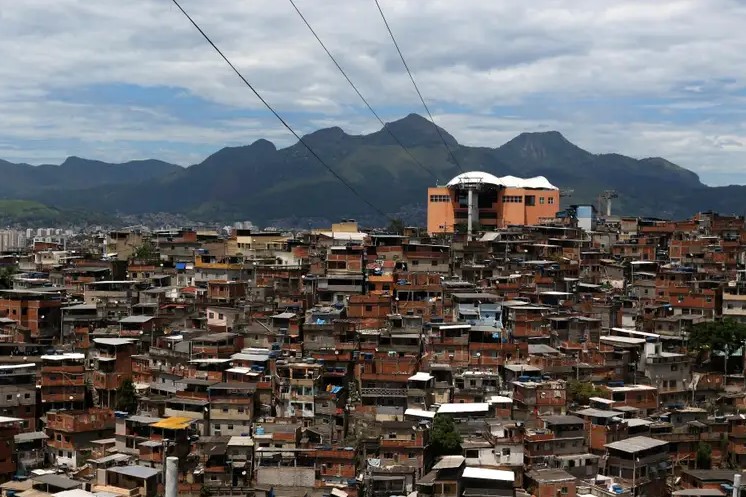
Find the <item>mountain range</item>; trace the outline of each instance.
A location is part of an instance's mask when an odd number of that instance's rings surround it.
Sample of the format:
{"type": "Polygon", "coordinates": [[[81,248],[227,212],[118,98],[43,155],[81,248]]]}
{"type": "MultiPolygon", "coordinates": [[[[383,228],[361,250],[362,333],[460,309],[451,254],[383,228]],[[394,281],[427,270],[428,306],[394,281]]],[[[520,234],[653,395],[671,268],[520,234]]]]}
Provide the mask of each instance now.
{"type": "MultiPolygon", "coordinates": [[[[613,213],[678,219],[705,210],[743,214],[746,210],[746,186],[710,187],[703,184],[697,174],[661,158],[636,159],[618,154],[593,154],[573,144],[557,131],[524,133],[496,148],[460,145],[445,129],[439,129],[457,160],[451,158],[431,122],[414,113],[404,118],[387,124],[388,128],[422,165],[415,163],[385,129],[366,135],[351,135],[336,127],[322,129],[304,136],[306,143],[365,198],[387,214],[411,222],[424,222],[427,186],[444,183],[462,171],[481,170],[499,176],[510,175],[525,177],[541,175],[562,189],[573,190],[572,197],[562,199],[564,204],[595,203],[598,195],[609,188],[618,192],[613,213]]],[[[227,221],[250,220],[259,225],[287,225],[304,226],[311,221],[324,222],[353,217],[372,226],[386,221],[338,181],[299,143],[280,149],[263,138],[249,145],[222,148],[198,164],[184,167],[152,159],[115,164],[73,157],[58,165],[16,164],[0,160],[0,177],[4,178],[0,198],[38,202],[60,212],[89,212],[137,215],[159,212],[178,213],[195,220],[227,221]]]]}

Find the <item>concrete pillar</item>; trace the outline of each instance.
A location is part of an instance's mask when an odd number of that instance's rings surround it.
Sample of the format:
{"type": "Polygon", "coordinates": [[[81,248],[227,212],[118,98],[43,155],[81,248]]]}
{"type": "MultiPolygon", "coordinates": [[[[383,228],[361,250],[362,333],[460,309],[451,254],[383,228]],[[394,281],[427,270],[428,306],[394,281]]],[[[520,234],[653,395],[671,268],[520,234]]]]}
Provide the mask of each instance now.
{"type": "Polygon", "coordinates": [[[741,474],[736,474],[734,475],[732,496],[735,497],[740,497],[741,479],[741,474]]]}
{"type": "Polygon", "coordinates": [[[473,218],[473,212],[474,208],[473,201],[473,188],[468,188],[468,201],[467,224],[467,241],[472,241],[472,234],[473,226],[472,228],[473,218]]]}
{"type": "Polygon", "coordinates": [[[167,457],[166,464],[165,497],[178,497],[178,457],[167,457]]]}

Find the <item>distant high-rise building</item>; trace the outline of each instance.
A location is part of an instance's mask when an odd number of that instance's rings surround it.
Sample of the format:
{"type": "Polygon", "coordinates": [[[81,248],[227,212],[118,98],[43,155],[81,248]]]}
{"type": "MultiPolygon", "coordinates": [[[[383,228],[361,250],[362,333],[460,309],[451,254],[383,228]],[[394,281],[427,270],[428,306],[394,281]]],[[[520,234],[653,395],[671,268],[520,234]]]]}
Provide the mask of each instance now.
{"type": "Polygon", "coordinates": [[[0,233],[0,252],[12,251],[21,249],[25,247],[27,242],[26,232],[18,230],[2,230],[0,233]]]}

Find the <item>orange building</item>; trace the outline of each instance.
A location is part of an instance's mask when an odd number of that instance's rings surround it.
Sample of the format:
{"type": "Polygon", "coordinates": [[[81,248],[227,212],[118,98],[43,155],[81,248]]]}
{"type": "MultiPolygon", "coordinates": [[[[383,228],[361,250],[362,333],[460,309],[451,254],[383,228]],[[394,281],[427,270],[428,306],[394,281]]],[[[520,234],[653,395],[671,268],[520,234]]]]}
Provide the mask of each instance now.
{"type": "Polygon", "coordinates": [[[559,189],[551,184],[543,177],[525,179],[509,176],[500,178],[488,173],[476,171],[460,174],[443,186],[432,187],[428,189],[428,232],[432,234],[443,233],[454,233],[460,225],[468,227],[471,212],[472,229],[478,225],[486,229],[500,228],[511,225],[529,225],[538,224],[542,219],[555,217],[559,209],[559,189]]]}

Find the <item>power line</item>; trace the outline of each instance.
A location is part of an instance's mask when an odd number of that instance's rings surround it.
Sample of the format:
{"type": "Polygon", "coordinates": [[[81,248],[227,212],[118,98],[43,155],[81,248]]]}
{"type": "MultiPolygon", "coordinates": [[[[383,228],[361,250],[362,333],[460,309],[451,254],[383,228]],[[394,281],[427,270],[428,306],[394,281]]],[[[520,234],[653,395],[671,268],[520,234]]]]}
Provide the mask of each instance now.
{"type": "Polygon", "coordinates": [[[293,130],[290,126],[279,114],[261,95],[238,70],[211,39],[182,7],[177,0],[171,0],[189,21],[243,82],[275,117],[281,122],[283,126],[295,136],[298,140],[319,162],[324,167],[338,180],[365,203],[380,215],[390,220],[392,219],[367,199],[354,187],[343,178],[320,157],[306,142],[300,135],[293,130]]]}
{"type": "Polygon", "coordinates": [[[462,172],[464,172],[464,170],[456,158],[436,123],[430,111],[407,63],[386,18],[378,0],[374,0],[383,21],[404,66],[415,89],[428,115],[431,122],[453,161],[462,172]]]}
{"type": "Polygon", "coordinates": [[[407,154],[417,166],[430,175],[437,181],[437,176],[430,170],[423,165],[397,137],[389,128],[389,127],[372,107],[337,61],[330,51],[329,51],[316,32],[302,13],[293,0],[289,0],[290,3],[323,49],[343,76],[365,105],[388,133],[407,154]]]}

